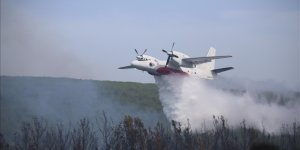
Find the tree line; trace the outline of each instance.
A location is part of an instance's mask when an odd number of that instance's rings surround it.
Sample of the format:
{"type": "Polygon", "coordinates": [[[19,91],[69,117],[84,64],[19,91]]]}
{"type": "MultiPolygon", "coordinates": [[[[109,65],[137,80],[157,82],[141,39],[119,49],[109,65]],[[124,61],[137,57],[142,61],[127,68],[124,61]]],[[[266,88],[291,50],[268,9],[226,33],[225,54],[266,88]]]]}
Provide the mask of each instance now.
{"type": "Polygon", "coordinates": [[[0,136],[0,149],[7,150],[96,150],[183,150],[192,150],[196,149],[205,150],[246,150],[263,149],[300,150],[300,124],[296,122],[289,124],[283,124],[279,133],[275,134],[268,133],[264,130],[259,130],[254,127],[247,125],[245,120],[241,122],[240,126],[234,128],[229,126],[227,120],[222,116],[212,116],[213,128],[199,131],[192,131],[189,121],[187,121],[187,125],[183,126],[182,123],[172,120],[169,127],[159,123],[153,127],[146,127],[139,117],[125,116],[120,122],[116,124],[104,113],[96,119],[95,124],[91,123],[90,119],[84,118],[79,121],[76,126],[66,126],[61,123],[50,126],[46,120],[41,118],[33,118],[31,121],[23,122],[19,130],[15,134],[12,142],[7,142],[1,133],[0,136]]]}

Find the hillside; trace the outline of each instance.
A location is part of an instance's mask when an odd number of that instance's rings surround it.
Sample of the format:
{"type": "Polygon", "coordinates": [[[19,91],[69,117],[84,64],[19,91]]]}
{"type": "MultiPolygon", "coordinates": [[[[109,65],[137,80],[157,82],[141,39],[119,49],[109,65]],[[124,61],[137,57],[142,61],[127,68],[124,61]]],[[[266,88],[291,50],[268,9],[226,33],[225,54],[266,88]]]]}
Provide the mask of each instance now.
{"type": "Polygon", "coordinates": [[[34,117],[41,117],[55,123],[60,122],[66,123],[75,122],[84,117],[95,119],[98,116],[104,111],[116,124],[126,115],[136,116],[142,119],[148,127],[156,124],[156,122],[168,122],[162,111],[162,107],[158,97],[158,89],[155,84],[147,84],[128,82],[84,80],[65,78],[36,77],[17,77],[1,76],[1,132],[7,135],[12,135],[15,129],[19,127],[22,121],[26,121],[34,117]]]}
{"type": "Polygon", "coordinates": [[[158,90],[157,86],[154,84],[146,84],[131,82],[126,82],[106,81],[93,81],[95,82],[103,88],[104,86],[106,90],[99,90],[100,93],[104,95],[108,95],[113,97],[121,102],[131,104],[138,105],[140,108],[145,109],[153,109],[158,111],[162,111],[162,106],[160,100],[159,102],[158,90]]]}

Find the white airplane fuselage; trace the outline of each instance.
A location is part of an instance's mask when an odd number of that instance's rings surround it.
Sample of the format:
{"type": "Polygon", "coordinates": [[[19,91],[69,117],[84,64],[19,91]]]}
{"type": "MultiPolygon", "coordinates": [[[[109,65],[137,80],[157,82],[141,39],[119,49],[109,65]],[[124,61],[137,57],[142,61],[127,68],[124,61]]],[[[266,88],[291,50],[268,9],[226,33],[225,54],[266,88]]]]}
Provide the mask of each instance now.
{"type": "Polygon", "coordinates": [[[227,58],[233,56],[216,56],[216,50],[211,47],[208,52],[207,57],[197,57],[191,58],[187,55],[183,53],[175,51],[171,51],[167,52],[168,51],[163,50],[168,56],[167,61],[163,61],[158,59],[151,56],[145,55],[146,49],[140,56],[136,50],[135,50],[138,55],[135,60],[133,60],[129,66],[119,67],[119,69],[127,69],[134,68],[143,71],[145,71],[152,75],[158,76],[163,75],[176,74],[193,76],[193,77],[205,79],[214,79],[217,74],[221,72],[233,69],[233,67],[227,67],[223,68],[215,69],[215,59],[227,58]]]}
{"type": "Polygon", "coordinates": [[[184,58],[189,58],[189,56],[185,54],[178,52],[174,51],[174,53],[179,57],[177,58],[171,58],[170,62],[166,67],[166,61],[163,61],[148,55],[143,55],[143,59],[138,60],[134,60],[130,63],[132,67],[142,71],[145,71],[152,75],[158,75],[156,76],[173,74],[187,75],[202,78],[209,79],[213,79],[214,75],[211,71],[204,68],[201,68],[199,64],[198,66],[189,64],[184,64],[184,62],[180,61],[184,58]]]}

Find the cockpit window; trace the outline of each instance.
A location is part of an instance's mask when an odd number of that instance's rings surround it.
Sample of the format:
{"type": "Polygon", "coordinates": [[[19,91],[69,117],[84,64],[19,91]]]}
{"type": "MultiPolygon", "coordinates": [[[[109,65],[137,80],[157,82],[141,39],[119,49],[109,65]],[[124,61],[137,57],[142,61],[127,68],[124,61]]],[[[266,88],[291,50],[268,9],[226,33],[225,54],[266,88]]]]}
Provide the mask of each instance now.
{"type": "Polygon", "coordinates": [[[150,59],[144,58],[139,58],[138,61],[146,61],[150,59]]]}

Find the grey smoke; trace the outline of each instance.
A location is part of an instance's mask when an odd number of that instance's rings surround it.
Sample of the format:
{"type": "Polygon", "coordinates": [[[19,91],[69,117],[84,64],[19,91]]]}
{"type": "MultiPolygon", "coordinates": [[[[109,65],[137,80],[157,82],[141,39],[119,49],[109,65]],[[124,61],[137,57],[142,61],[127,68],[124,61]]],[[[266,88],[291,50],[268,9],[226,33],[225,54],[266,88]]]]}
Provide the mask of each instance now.
{"type": "Polygon", "coordinates": [[[291,123],[295,121],[300,121],[299,117],[300,111],[299,91],[296,90],[293,92],[279,84],[275,85],[277,84],[267,82],[265,83],[236,80],[228,78],[223,78],[211,81],[197,79],[188,77],[176,76],[165,76],[161,77],[156,77],[156,82],[159,88],[160,99],[162,103],[165,114],[171,120],[176,120],[185,123],[189,120],[194,130],[200,130],[204,123],[212,128],[212,115],[223,115],[231,125],[236,126],[240,124],[245,119],[247,123],[260,129],[264,129],[270,132],[278,132],[282,124],[287,123],[291,123]],[[281,99],[285,100],[283,104],[280,104],[281,99]]]}
{"type": "Polygon", "coordinates": [[[116,124],[126,115],[128,115],[141,118],[146,127],[155,126],[158,121],[162,122],[166,122],[164,114],[156,110],[150,108],[148,109],[142,108],[138,105],[122,101],[122,99],[112,94],[108,94],[110,89],[99,81],[62,78],[30,77],[13,77],[1,76],[1,82],[0,131],[6,136],[13,137],[13,133],[19,130],[23,121],[30,121],[34,117],[42,118],[48,121],[49,124],[63,123],[65,125],[73,125],[83,118],[88,118],[91,122],[95,124],[96,119],[102,116],[103,110],[109,118],[116,124]]]}

